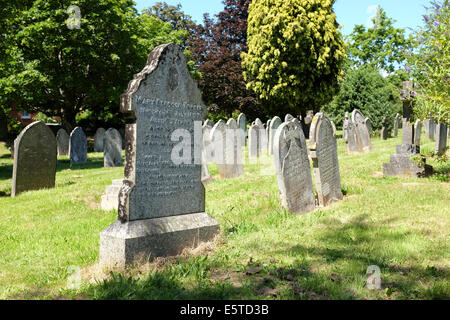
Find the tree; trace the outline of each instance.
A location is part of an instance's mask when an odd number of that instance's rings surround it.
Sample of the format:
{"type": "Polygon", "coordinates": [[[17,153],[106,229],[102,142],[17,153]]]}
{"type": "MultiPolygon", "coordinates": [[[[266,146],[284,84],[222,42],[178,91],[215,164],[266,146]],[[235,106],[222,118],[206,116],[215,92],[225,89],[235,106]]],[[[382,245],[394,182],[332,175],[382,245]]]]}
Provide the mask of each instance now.
{"type": "Polygon", "coordinates": [[[377,15],[373,19],[373,27],[367,28],[363,25],[356,25],[349,37],[348,53],[350,58],[358,68],[363,65],[371,65],[388,73],[392,73],[402,65],[403,65],[406,59],[407,53],[411,48],[413,44],[412,39],[405,38],[405,30],[393,27],[395,20],[388,17],[383,9],[378,7],[377,15]]]}
{"type": "Polygon", "coordinates": [[[450,23],[450,4],[449,0],[446,0],[438,2],[432,1],[427,15],[424,15],[424,26],[418,29],[415,33],[417,48],[409,55],[408,64],[405,68],[410,72],[416,87],[416,102],[414,110],[416,117],[420,119],[426,119],[430,113],[438,121],[450,123],[450,33],[449,29],[450,23]]]}
{"type": "Polygon", "coordinates": [[[191,16],[186,14],[181,10],[182,8],[181,4],[178,4],[175,6],[170,5],[165,2],[157,2],[152,6],[143,10],[142,13],[159,19],[164,22],[168,22],[171,23],[173,30],[183,30],[187,31],[191,29],[195,24],[193,21],[191,16]]]}
{"type": "Polygon", "coordinates": [[[346,111],[350,113],[355,109],[359,109],[365,116],[370,118],[373,129],[382,129],[381,120],[385,115],[388,120],[388,131],[392,128],[394,118],[396,113],[400,113],[401,107],[398,92],[388,79],[382,77],[377,69],[371,65],[359,68],[355,68],[348,70],[340,89],[339,94],[335,96],[332,102],[324,107],[323,111],[327,113],[334,121],[337,127],[342,127],[346,111]]]}
{"type": "Polygon", "coordinates": [[[248,53],[243,53],[244,78],[249,81],[247,87],[257,93],[259,97],[270,101],[269,112],[273,114],[279,114],[285,112],[296,114],[311,109],[317,111],[325,104],[329,102],[337,92],[339,87],[339,81],[343,76],[342,68],[346,58],[344,42],[340,33],[332,7],[334,0],[254,0],[250,6],[248,22],[248,53]]]}
{"type": "Polygon", "coordinates": [[[212,19],[205,14],[203,25],[197,25],[192,31],[188,41],[190,50],[193,58],[198,67],[198,71],[202,74],[202,79],[198,82],[203,94],[203,100],[209,107],[209,113],[221,114],[226,117],[230,117],[235,109],[245,113],[248,118],[264,117],[260,103],[254,93],[246,88],[246,83],[243,77],[243,70],[241,64],[241,53],[247,51],[247,23],[249,0],[224,0],[225,9],[216,16],[217,20],[212,19]]]}
{"type": "Polygon", "coordinates": [[[173,30],[171,25],[153,17],[144,15],[138,16],[132,0],[80,0],[48,1],[34,0],[23,6],[25,10],[17,11],[14,16],[7,17],[5,21],[8,44],[7,57],[1,60],[0,75],[0,95],[7,99],[6,103],[16,102],[19,108],[32,112],[40,111],[50,116],[61,116],[65,129],[70,130],[76,125],[76,115],[89,109],[98,117],[105,115],[119,115],[119,99],[133,75],[141,70],[151,50],[159,44],[170,42],[180,43],[181,32],[173,30]],[[69,18],[77,11],[68,12],[68,6],[74,4],[80,9],[81,17],[79,29],[69,18]]]}

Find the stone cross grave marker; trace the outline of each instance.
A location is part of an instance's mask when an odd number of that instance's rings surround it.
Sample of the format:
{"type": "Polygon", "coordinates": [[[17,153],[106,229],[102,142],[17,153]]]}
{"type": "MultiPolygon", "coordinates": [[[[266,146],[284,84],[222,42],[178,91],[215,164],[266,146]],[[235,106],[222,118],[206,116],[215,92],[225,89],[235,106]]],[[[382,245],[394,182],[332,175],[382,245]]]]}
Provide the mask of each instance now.
{"type": "Polygon", "coordinates": [[[52,131],[43,123],[38,121],[27,126],[21,133],[15,141],[14,152],[15,152],[13,168],[12,187],[11,196],[14,197],[23,192],[28,191],[55,187],[55,182],[57,158],[57,152],[56,139],[52,131]]]}
{"type": "Polygon", "coordinates": [[[331,121],[322,113],[317,113],[313,120],[310,131],[310,155],[313,162],[314,173],[319,205],[324,207],[329,205],[331,202],[341,200],[343,199],[340,176],[337,149],[337,142],[332,130],[331,121]]]}
{"type": "Polygon", "coordinates": [[[121,109],[127,119],[126,134],[126,153],[125,176],[119,195],[118,220],[100,234],[100,265],[121,267],[149,259],[180,254],[185,248],[196,246],[201,242],[211,240],[217,233],[219,229],[217,222],[205,213],[205,192],[201,177],[202,124],[206,111],[197,84],[190,76],[183,50],[175,44],[165,44],[157,47],[152,51],[145,67],[130,82],[126,91],[121,97],[121,109]]]}
{"type": "Polygon", "coordinates": [[[274,159],[282,205],[283,208],[294,214],[300,214],[314,210],[315,206],[315,200],[313,188],[310,164],[308,157],[306,142],[301,126],[296,125],[293,121],[283,123],[278,129],[275,135],[274,142],[274,159]]]}

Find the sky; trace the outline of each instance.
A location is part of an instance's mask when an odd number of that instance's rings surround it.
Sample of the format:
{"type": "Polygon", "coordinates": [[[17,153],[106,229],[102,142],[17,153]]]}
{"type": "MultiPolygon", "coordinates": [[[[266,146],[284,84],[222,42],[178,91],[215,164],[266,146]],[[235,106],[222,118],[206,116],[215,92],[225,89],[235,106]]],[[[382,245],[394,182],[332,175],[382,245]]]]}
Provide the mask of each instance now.
{"type": "MultiPolygon", "coordinates": [[[[424,6],[429,6],[430,0],[337,0],[334,6],[334,10],[337,16],[337,22],[343,26],[342,32],[345,36],[352,32],[354,25],[359,24],[367,25],[371,17],[375,14],[377,5],[381,6],[387,13],[388,17],[398,21],[393,25],[398,28],[404,28],[408,35],[410,32],[407,27],[415,28],[422,25],[422,15],[426,13],[424,6]]],[[[212,16],[222,11],[223,7],[222,0],[164,0],[171,5],[181,4],[184,12],[192,17],[194,21],[201,23],[203,19],[203,14],[208,13],[212,16]]],[[[135,0],[136,4],[136,8],[140,11],[144,8],[151,6],[159,0],[135,0]]]]}

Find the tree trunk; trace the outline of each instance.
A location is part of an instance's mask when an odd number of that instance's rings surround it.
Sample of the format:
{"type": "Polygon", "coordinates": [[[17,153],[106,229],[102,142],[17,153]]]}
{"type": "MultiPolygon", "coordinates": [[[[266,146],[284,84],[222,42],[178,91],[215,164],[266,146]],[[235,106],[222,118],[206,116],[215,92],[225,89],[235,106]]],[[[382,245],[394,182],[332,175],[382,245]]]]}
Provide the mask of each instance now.
{"type": "Polygon", "coordinates": [[[3,110],[1,108],[0,111],[0,140],[5,142],[8,136],[7,122],[7,118],[3,110]]]}
{"type": "Polygon", "coordinates": [[[62,119],[62,126],[67,132],[70,135],[73,129],[75,128],[76,124],[76,113],[73,109],[73,107],[67,106],[65,106],[63,110],[62,119]]]}

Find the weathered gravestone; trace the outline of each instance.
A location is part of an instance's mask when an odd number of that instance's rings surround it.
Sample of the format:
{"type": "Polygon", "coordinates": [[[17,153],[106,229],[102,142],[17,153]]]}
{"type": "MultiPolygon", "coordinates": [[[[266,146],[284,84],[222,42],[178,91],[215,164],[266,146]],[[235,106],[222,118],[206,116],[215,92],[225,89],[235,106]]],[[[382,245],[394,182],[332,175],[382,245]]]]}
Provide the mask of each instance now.
{"type": "Polygon", "coordinates": [[[70,136],[69,151],[70,160],[72,164],[85,163],[87,162],[87,139],[85,134],[81,127],[76,127],[72,132],[70,136]]]}
{"type": "Polygon", "coordinates": [[[394,129],[393,136],[396,137],[398,136],[399,125],[400,119],[400,115],[398,114],[396,114],[394,121],[394,129]]]}
{"type": "Polygon", "coordinates": [[[402,140],[402,145],[398,145],[396,154],[391,154],[390,159],[390,163],[383,163],[383,173],[385,176],[406,177],[424,177],[431,174],[433,172],[433,168],[425,163],[426,159],[420,155],[420,145],[416,144],[417,140],[415,132],[415,126],[410,123],[413,117],[412,106],[414,102],[414,96],[411,94],[412,90],[412,82],[403,82],[403,89],[401,92],[401,99],[403,103],[402,140]]]}
{"type": "Polygon", "coordinates": [[[266,150],[268,151],[269,149],[269,142],[270,134],[269,136],[270,130],[270,126],[272,119],[269,119],[267,122],[265,127],[266,131],[266,139],[267,143],[265,149],[266,150]]]}
{"type": "Polygon", "coordinates": [[[291,122],[294,118],[291,114],[287,114],[285,117],[284,123],[285,122],[291,122]]]}
{"type": "Polygon", "coordinates": [[[322,113],[317,113],[313,120],[310,131],[310,155],[313,162],[316,189],[317,191],[319,205],[324,207],[330,204],[331,202],[341,200],[343,199],[343,194],[341,188],[341,184],[339,167],[337,149],[337,142],[332,130],[331,121],[322,113]]]}
{"type": "Polygon", "coordinates": [[[276,131],[278,128],[282,123],[281,119],[277,116],[276,116],[271,120],[270,124],[269,133],[269,154],[272,155],[273,155],[273,147],[274,139],[276,131]]]}
{"type": "Polygon", "coordinates": [[[360,146],[358,142],[358,136],[356,126],[351,122],[353,121],[349,120],[346,125],[346,130],[347,141],[346,139],[347,149],[348,153],[352,154],[356,153],[360,153],[360,146]]]}
{"type": "Polygon", "coordinates": [[[382,127],[380,135],[383,140],[387,140],[388,136],[388,131],[386,125],[388,124],[386,123],[387,121],[386,117],[383,117],[382,120],[381,125],[382,123],[382,127]]]}
{"type": "Polygon", "coordinates": [[[206,125],[212,128],[214,127],[214,122],[209,119],[207,119],[206,121],[205,119],[204,125],[206,125]]]}
{"type": "MultiPolygon", "coordinates": [[[[94,152],[104,152],[104,140],[105,132],[106,132],[104,128],[98,128],[94,137],[94,152]]],[[[122,137],[121,139],[121,147],[122,145],[122,137]]],[[[119,134],[120,136],[120,133],[119,134]]]]}
{"type": "Polygon", "coordinates": [[[414,126],[414,140],[413,144],[420,146],[421,137],[422,129],[422,124],[420,120],[417,120],[414,126]]]}
{"type": "Polygon", "coordinates": [[[187,247],[197,246],[201,241],[207,241],[213,238],[219,230],[217,222],[205,213],[205,190],[201,180],[201,124],[206,112],[199,89],[189,73],[183,51],[179,46],[172,44],[160,45],[152,51],[145,67],[129,84],[127,90],[121,97],[121,109],[126,115],[128,123],[126,127],[126,155],[125,178],[119,194],[118,220],[100,234],[100,266],[114,266],[123,267],[139,261],[178,254],[187,247]]]}
{"type": "Polygon", "coordinates": [[[106,191],[104,195],[102,195],[101,208],[106,211],[117,210],[118,210],[119,200],[119,195],[124,179],[118,179],[112,181],[112,185],[106,187],[106,191]]]}
{"type": "Polygon", "coordinates": [[[202,165],[201,180],[203,184],[205,186],[212,182],[213,180],[211,176],[209,171],[208,164],[210,157],[210,152],[211,144],[210,135],[212,128],[211,126],[210,128],[210,123],[205,122],[202,128],[202,141],[203,145],[202,154],[202,165]]]}
{"type": "Polygon", "coordinates": [[[441,122],[437,124],[436,135],[435,154],[439,156],[443,156],[446,152],[447,146],[447,131],[448,129],[446,124],[441,122]]]}
{"type": "Polygon", "coordinates": [[[122,149],[122,138],[118,130],[113,128],[109,128],[104,134],[104,141],[103,145],[104,153],[104,168],[123,166],[122,149]]]}
{"type": "Polygon", "coordinates": [[[368,132],[369,130],[369,136],[372,132],[372,123],[370,119],[368,118],[365,119],[365,124],[367,128],[368,132]]]}
{"type": "Polygon", "coordinates": [[[214,150],[212,149],[211,136],[211,132],[213,128],[214,125],[211,125],[212,122],[204,122],[202,129],[203,140],[203,152],[205,156],[205,160],[207,164],[214,162],[213,155],[214,150]]]}
{"type": "Polygon", "coordinates": [[[49,128],[42,122],[34,122],[26,127],[21,133],[15,141],[15,152],[13,170],[12,187],[11,196],[14,197],[23,192],[32,190],[36,190],[55,187],[55,181],[57,157],[57,149],[55,136],[49,128]]]}
{"type": "Polygon", "coordinates": [[[265,135],[266,135],[266,131],[263,125],[261,125],[253,124],[250,128],[248,133],[249,137],[249,158],[258,158],[262,155],[262,151],[266,149],[263,147],[267,145],[267,141],[265,135]]]}
{"type": "Polygon", "coordinates": [[[247,128],[247,120],[245,114],[241,113],[238,117],[238,121],[237,121],[239,129],[241,130],[242,141],[241,144],[242,146],[246,146],[247,144],[247,135],[248,137],[247,128]]]}
{"type": "Polygon", "coordinates": [[[67,130],[61,129],[59,129],[56,136],[57,146],[57,155],[60,156],[67,156],[69,153],[69,136],[66,131],[67,130]]]}
{"type": "Polygon", "coordinates": [[[346,112],[345,114],[345,118],[343,124],[343,138],[345,142],[348,142],[348,136],[349,124],[350,120],[349,117],[349,112],[346,112]]]}
{"type": "Polygon", "coordinates": [[[337,134],[337,130],[334,122],[333,121],[329,121],[331,122],[331,125],[333,130],[333,134],[336,138],[337,134]]]}
{"type": "Polygon", "coordinates": [[[371,143],[370,134],[368,129],[365,123],[365,119],[366,119],[363,115],[359,110],[355,110],[352,112],[352,116],[351,120],[356,129],[356,134],[360,153],[361,152],[369,152],[371,149],[371,143]]]}
{"type": "Polygon", "coordinates": [[[312,110],[308,110],[305,117],[304,121],[304,125],[303,130],[304,128],[304,134],[306,139],[309,139],[310,129],[311,124],[314,117],[314,111],[312,110]]]}
{"type": "Polygon", "coordinates": [[[283,208],[294,214],[300,214],[314,210],[315,206],[315,200],[312,181],[310,164],[307,150],[306,141],[302,131],[302,128],[291,121],[282,124],[278,129],[275,135],[274,142],[274,159],[282,205],[283,208]]]}
{"type": "Polygon", "coordinates": [[[432,116],[429,116],[429,118],[425,120],[425,131],[426,135],[429,139],[434,141],[435,139],[435,133],[436,131],[434,119],[432,116]]]}

